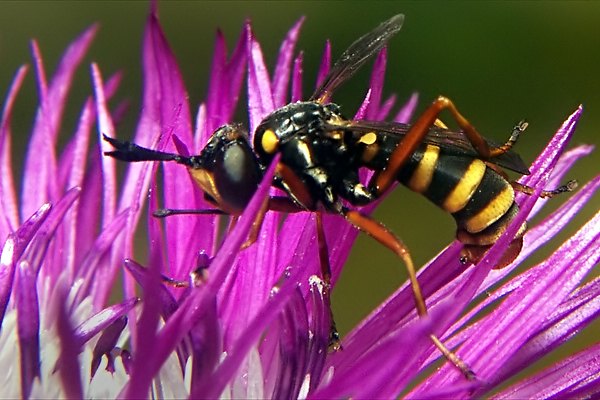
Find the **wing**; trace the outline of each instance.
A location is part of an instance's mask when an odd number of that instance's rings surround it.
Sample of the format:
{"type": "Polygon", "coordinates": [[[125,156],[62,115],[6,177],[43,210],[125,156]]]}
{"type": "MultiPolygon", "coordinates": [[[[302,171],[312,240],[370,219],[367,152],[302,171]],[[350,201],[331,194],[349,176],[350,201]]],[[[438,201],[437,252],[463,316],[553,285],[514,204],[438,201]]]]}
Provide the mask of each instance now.
{"type": "Polygon", "coordinates": [[[392,36],[396,34],[401,28],[404,20],[404,15],[399,14],[382,23],[372,31],[361,37],[353,43],[349,47],[336,62],[320,86],[311,96],[310,100],[322,103],[326,102],[334,91],[343,83],[353,75],[365,62],[378,52],[385,46],[392,36]]]}
{"type": "MultiPolygon", "coordinates": [[[[432,127],[424,139],[424,143],[432,144],[440,147],[447,153],[451,154],[468,156],[476,158],[481,158],[463,133],[432,127]]],[[[346,129],[361,134],[368,132],[376,132],[379,134],[385,134],[397,136],[401,138],[408,132],[410,125],[386,121],[368,121],[358,120],[356,121],[346,121],[339,124],[329,124],[326,129],[334,131],[341,129],[346,129]]],[[[520,156],[516,152],[509,151],[497,157],[485,161],[495,164],[523,175],[529,175],[530,171],[520,156]]],[[[499,147],[498,144],[488,139],[485,139],[490,147],[499,147]]]]}

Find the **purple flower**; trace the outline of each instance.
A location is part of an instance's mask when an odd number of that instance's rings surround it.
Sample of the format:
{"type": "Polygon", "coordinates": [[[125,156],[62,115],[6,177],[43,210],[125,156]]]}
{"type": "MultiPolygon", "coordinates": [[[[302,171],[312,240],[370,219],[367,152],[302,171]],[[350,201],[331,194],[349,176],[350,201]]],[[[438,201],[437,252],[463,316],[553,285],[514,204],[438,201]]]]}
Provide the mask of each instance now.
{"type": "MultiPolygon", "coordinates": [[[[120,83],[119,73],[105,80],[98,65],[91,65],[93,92],[82,108],[77,129],[60,151],[56,143],[72,79],[97,31],[92,26],[69,46],[51,80],[47,80],[41,52],[33,41],[33,61],[40,101],[25,164],[21,197],[16,194],[13,181],[10,123],[13,103],[27,74],[27,67],[20,67],[4,102],[0,131],[1,202],[0,237],[6,237],[0,259],[0,361],[5,377],[0,386],[0,397],[160,397],[301,398],[394,397],[403,393],[415,398],[483,396],[570,338],[594,320],[600,308],[598,279],[578,286],[600,256],[600,215],[596,215],[541,263],[490,291],[499,282],[563,228],[600,186],[600,176],[588,183],[553,213],[527,231],[523,252],[508,268],[492,270],[521,223],[535,215],[545,202],[534,196],[518,197],[521,212],[507,232],[477,265],[465,269],[459,262],[460,243],[453,243],[421,270],[420,279],[430,310],[430,318],[417,319],[409,285],[405,285],[343,339],[343,351],[327,353],[330,319],[321,279],[313,214],[267,214],[256,243],[241,251],[255,216],[270,188],[273,165],[243,215],[222,239],[218,215],[179,216],[160,221],[143,210],[164,207],[184,209],[210,208],[184,168],[166,163],[162,167],[162,184],[155,182],[156,163],[127,164],[123,184],[117,183],[117,161],[102,154],[111,150],[101,135],[115,136],[121,108],[111,111],[109,103],[120,83]],[[430,367],[439,356],[427,335],[436,332],[476,371],[477,379],[469,382],[448,363],[431,373],[430,367]],[[133,253],[140,218],[146,219],[148,244],[142,253],[133,253]],[[166,284],[164,277],[188,282],[193,271],[202,271],[186,288],[166,284]],[[490,312],[475,321],[482,309],[490,312]]],[[[268,73],[260,47],[247,22],[233,51],[229,55],[222,34],[217,35],[207,99],[192,113],[178,67],[159,25],[154,6],[144,32],[143,52],[144,92],[142,109],[133,141],[143,146],[183,153],[197,153],[214,129],[232,121],[243,87],[247,86],[250,133],[270,111],[302,98],[302,54],[294,51],[302,20],[292,28],[282,44],[273,75],[268,73]]],[[[597,392],[599,366],[597,344],[495,395],[499,397],[583,397],[597,392]]],[[[557,186],[574,162],[593,150],[587,145],[564,152],[583,109],[579,108],[569,117],[531,167],[532,174],[521,181],[538,189],[557,186]]],[[[375,61],[370,88],[356,118],[409,120],[417,100],[414,95],[395,117],[389,117],[396,98],[381,99],[387,52],[383,51],[375,61]]],[[[324,217],[334,284],[358,232],[337,216],[324,217]]],[[[319,74],[322,80],[330,65],[330,48],[328,43],[319,74]]]]}

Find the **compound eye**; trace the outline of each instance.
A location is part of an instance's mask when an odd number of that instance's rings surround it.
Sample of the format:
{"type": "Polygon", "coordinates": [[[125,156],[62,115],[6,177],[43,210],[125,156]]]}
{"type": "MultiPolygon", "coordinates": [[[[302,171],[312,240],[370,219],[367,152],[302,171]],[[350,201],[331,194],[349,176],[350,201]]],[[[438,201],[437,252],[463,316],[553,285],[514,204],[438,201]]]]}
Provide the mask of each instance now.
{"type": "Polygon", "coordinates": [[[268,129],[257,133],[257,137],[259,146],[263,153],[268,155],[272,155],[276,153],[278,149],[279,145],[279,138],[272,129],[268,129]]]}
{"type": "Polygon", "coordinates": [[[243,210],[253,195],[261,179],[257,161],[250,148],[246,145],[238,143],[234,143],[226,147],[219,158],[216,160],[214,172],[217,190],[222,200],[229,209],[243,210]]]}

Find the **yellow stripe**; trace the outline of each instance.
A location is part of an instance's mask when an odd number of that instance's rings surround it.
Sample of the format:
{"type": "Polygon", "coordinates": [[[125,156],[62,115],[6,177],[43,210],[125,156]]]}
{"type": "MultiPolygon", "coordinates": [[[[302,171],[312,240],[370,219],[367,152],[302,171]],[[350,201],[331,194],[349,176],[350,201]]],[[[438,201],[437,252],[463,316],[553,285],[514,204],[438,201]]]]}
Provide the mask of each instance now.
{"type": "Polygon", "coordinates": [[[418,193],[422,193],[427,190],[432,180],[436,167],[439,156],[440,147],[431,145],[427,145],[422,158],[412,175],[407,186],[412,190],[418,193]]]}
{"type": "Polygon", "coordinates": [[[514,192],[512,188],[508,183],[503,190],[484,208],[477,214],[468,219],[465,223],[465,227],[468,232],[474,233],[479,232],[489,226],[503,216],[509,209],[513,203],[514,199],[514,192]]]}
{"type": "Polygon", "coordinates": [[[479,185],[480,184],[486,170],[486,166],[484,162],[478,159],[474,159],[469,166],[453,190],[447,196],[442,205],[443,209],[450,213],[454,213],[464,208],[479,185]]]}

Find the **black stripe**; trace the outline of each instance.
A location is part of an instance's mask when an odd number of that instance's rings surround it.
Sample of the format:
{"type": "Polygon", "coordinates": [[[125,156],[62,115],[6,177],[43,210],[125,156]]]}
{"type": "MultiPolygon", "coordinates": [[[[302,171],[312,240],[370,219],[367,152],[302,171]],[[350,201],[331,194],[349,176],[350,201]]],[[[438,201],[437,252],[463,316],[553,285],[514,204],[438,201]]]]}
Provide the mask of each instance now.
{"type": "Polygon", "coordinates": [[[466,173],[473,160],[472,158],[461,156],[456,156],[440,153],[437,164],[435,168],[431,183],[424,195],[435,204],[441,207],[448,196],[462,179],[468,179],[466,173]]]}
{"type": "Polygon", "coordinates": [[[415,171],[415,170],[423,158],[426,146],[420,146],[416,151],[412,153],[410,157],[403,166],[398,173],[397,180],[403,184],[407,185],[415,171]]]}
{"type": "Polygon", "coordinates": [[[504,190],[510,185],[504,178],[490,168],[486,168],[484,175],[480,184],[467,204],[462,210],[452,214],[457,222],[458,227],[464,227],[464,222],[484,209],[504,190]]]}

